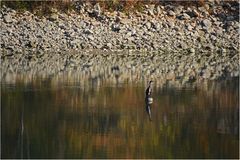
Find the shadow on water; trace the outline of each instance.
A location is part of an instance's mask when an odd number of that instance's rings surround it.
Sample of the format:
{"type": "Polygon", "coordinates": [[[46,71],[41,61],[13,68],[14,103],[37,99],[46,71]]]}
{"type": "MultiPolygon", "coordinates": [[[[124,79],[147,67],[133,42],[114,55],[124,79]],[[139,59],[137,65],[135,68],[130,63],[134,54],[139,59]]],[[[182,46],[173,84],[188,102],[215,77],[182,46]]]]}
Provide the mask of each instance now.
{"type": "Polygon", "coordinates": [[[173,88],[168,86],[158,87],[155,85],[146,90],[145,84],[119,84],[115,86],[111,84],[102,84],[97,87],[86,84],[82,86],[78,80],[69,82],[60,83],[53,81],[44,82],[37,80],[27,84],[20,82],[14,85],[10,84],[2,84],[1,95],[1,137],[2,143],[1,154],[1,158],[79,158],[183,158],[238,158],[239,154],[239,103],[238,80],[223,81],[215,83],[207,83],[197,88],[173,88]],[[146,116],[151,121],[151,125],[146,120],[146,116]]]}

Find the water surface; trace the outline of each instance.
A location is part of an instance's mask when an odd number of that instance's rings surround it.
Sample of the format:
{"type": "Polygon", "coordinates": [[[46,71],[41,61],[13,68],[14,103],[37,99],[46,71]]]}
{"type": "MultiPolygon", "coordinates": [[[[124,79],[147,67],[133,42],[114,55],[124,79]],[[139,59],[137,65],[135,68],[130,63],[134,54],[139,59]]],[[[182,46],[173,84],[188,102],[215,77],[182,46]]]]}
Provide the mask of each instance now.
{"type": "Polygon", "coordinates": [[[144,99],[144,92],[146,88],[146,83],[125,83],[119,84],[103,83],[97,84],[90,82],[83,85],[80,80],[62,81],[61,82],[50,79],[37,79],[27,83],[21,80],[12,83],[2,82],[1,87],[1,137],[2,141],[1,148],[2,158],[239,158],[239,107],[238,79],[205,83],[197,87],[191,87],[177,88],[166,85],[160,87],[154,86],[153,93],[153,103],[151,106],[151,111],[152,121],[150,121],[146,110],[144,99]]]}

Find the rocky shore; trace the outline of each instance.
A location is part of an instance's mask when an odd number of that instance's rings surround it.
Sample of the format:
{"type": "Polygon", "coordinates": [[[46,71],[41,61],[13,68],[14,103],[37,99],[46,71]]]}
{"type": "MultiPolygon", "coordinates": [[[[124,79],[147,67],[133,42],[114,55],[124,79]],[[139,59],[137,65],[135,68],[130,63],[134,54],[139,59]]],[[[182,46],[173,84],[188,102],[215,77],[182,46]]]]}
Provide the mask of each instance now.
{"type": "Polygon", "coordinates": [[[39,17],[29,12],[19,13],[12,9],[3,6],[0,12],[1,32],[1,79],[5,79],[10,75],[23,73],[32,76],[39,75],[56,75],[64,73],[76,74],[77,73],[91,79],[106,78],[114,77],[121,81],[125,79],[134,80],[153,78],[163,82],[170,81],[179,81],[180,83],[195,82],[205,79],[209,79],[213,80],[239,76],[239,20],[238,18],[239,6],[235,5],[216,3],[213,1],[202,7],[188,7],[167,5],[165,6],[156,6],[152,5],[146,6],[144,11],[127,14],[120,12],[103,12],[98,4],[90,8],[87,4],[77,6],[80,10],[67,14],[58,12],[53,10],[52,15],[39,17]],[[225,5],[227,5],[228,10],[224,10],[225,5]]]}

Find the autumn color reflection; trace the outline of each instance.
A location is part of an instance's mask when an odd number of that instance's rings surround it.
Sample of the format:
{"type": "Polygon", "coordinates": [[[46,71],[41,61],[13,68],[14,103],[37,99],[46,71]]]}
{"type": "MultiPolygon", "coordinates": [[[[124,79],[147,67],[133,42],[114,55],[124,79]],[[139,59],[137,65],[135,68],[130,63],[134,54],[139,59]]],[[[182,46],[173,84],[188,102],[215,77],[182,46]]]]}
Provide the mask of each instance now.
{"type": "Polygon", "coordinates": [[[153,94],[154,102],[151,107],[151,122],[148,121],[148,115],[146,114],[144,98],[145,87],[145,83],[135,83],[121,84],[101,83],[97,86],[93,83],[80,82],[79,80],[71,81],[55,81],[51,79],[37,79],[29,83],[25,83],[18,81],[14,84],[2,84],[1,96],[2,116],[2,158],[114,158],[238,158],[239,154],[239,143],[238,139],[239,131],[239,105],[238,80],[221,81],[215,83],[211,82],[195,87],[177,88],[166,86],[159,87],[154,85],[153,94]],[[24,114],[23,118],[24,126],[23,144],[25,147],[19,151],[19,134],[21,130],[21,122],[23,110],[24,114]]]}

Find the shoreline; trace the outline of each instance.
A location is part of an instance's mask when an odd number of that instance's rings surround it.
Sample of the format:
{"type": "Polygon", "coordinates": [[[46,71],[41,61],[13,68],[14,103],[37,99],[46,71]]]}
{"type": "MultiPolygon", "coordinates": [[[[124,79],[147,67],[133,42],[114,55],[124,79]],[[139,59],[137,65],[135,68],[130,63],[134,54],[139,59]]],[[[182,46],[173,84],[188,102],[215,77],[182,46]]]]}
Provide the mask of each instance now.
{"type": "MultiPolygon", "coordinates": [[[[133,77],[137,75],[155,79],[159,79],[164,82],[169,81],[178,81],[182,84],[190,82],[195,82],[203,80],[215,80],[233,77],[239,77],[239,26],[238,15],[219,15],[224,8],[219,4],[205,4],[212,9],[214,14],[209,14],[205,7],[198,7],[185,8],[180,6],[176,7],[170,5],[164,6],[148,6],[145,11],[127,15],[121,12],[102,12],[100,7],[86,8],[82,7],[81,12],[77,13],[66,14],[56,11],[47,17],[39,17],[27,11],[20,14],[14,10],[6,7],[1,8],[1,74],[1,79],[4,80],[8,74],[16,74],[27,73],[31,75],[44,74],[49,76],[69,72],[77,72],[91,74],[90,78],[96,78],[103,72],[109,72],[108,77],[116,76],[117,72],[121,75],[120,79],[124,77],[133,77]],[[136,56],[128,54],[133,52],[136,56]],[[121,56],[116,53],[123,54],[121,56]],[[101,72],[101,67],[104,68],[101,72]]],[[[240,8],[236,6],[229,6],[234,10],[240,8]]]]}

